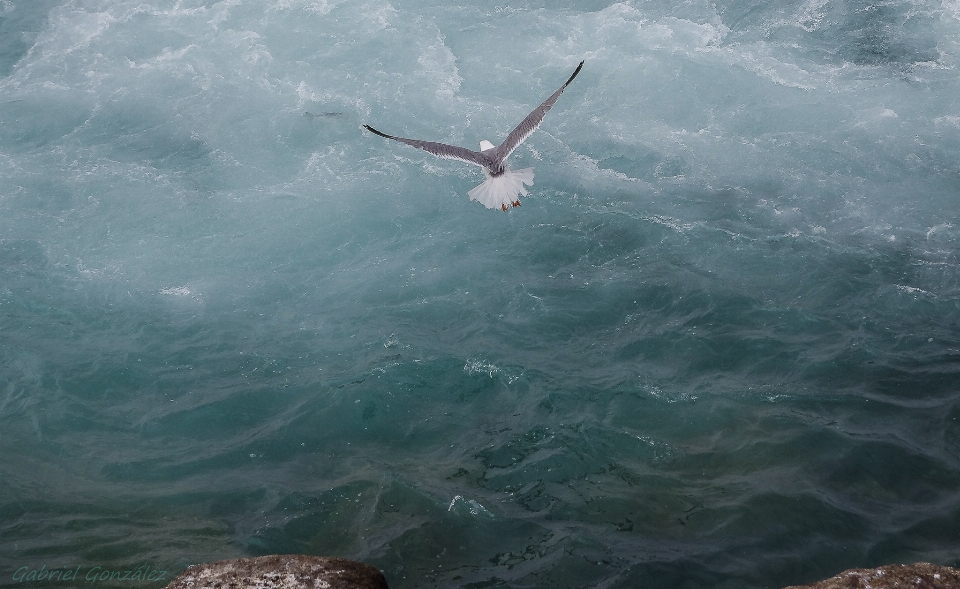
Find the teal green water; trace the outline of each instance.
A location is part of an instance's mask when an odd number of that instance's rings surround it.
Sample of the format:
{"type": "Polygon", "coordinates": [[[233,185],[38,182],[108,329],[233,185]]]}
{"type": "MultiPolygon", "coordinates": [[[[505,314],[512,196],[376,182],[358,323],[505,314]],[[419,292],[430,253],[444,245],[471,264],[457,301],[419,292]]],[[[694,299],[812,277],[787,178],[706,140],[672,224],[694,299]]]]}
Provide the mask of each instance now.
{"type": "Polygon", "coordinates": [[[160,587],[193,562],[273,553],[338,554],[381,568],[392,587],[776,588],[831,576],[846,568],[918,561],[960,565],[960,205],[960,8],[951,2],[689,2],[448,4],[424,1],[0,0],[0,587],[160,587]],[[367,134],[365,123],[389,133],[466,145],[500,137],[563,82],[582,58],[586,65],[536,133],[510,157],[513,168],[534,167],[537,177],[522,206],[505,214],[469,201],[465,193],[483,180],[479,171],[367,134]]]}

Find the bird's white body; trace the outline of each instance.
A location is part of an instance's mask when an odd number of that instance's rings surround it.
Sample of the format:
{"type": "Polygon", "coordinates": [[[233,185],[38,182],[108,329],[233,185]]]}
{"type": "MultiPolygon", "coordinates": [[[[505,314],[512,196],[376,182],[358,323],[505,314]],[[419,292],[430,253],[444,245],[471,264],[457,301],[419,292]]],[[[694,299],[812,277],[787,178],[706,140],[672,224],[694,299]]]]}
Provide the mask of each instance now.
{"type": "Polygon", "coordinates": [[[506,210],[511,207],[519,205],[519,195],[527,196],[528,192],[524,185],[533,186],[534,173],[532,167],[513,171],[504,165],[504,172],[498,176],[492,176],[487,169],[482,168],[486,179],[483,183],[468,192],[470,199],[479,202],[489,209],[499,209],[506,210]]]}

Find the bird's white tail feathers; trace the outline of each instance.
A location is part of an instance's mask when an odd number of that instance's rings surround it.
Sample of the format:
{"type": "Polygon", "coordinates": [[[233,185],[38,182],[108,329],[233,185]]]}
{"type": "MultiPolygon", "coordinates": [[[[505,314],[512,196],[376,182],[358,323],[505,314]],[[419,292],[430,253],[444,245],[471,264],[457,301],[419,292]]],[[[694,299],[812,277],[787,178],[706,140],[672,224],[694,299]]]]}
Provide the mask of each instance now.
{"type": "Polygon", "coordinates": [[[516,170],[505,169],[504,173],[497,177],[490,176],[486,169],[483,170],[486,177],[486,181],[468,192],[471,200],[476,200],[488,208],[505,210],[519,202],[518,195],[526,196],[528,192],[524,185],[533,186],[534,173],[532,168],[516,170]]]}

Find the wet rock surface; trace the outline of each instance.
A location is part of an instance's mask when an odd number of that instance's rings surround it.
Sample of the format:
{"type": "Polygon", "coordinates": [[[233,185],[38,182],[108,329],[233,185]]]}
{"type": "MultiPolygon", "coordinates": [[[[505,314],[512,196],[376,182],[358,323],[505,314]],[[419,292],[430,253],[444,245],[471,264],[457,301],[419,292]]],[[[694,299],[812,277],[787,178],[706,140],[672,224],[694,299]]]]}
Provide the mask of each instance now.
{"type": "Polygon", "coordinates": [[[784,589],[951,589],[960,589],[960,569],[936,565],[929,563],[916,563],[905,565],[892,565],[867,569],[850,569],[828,579],[811,584],[790,586],[784,589]]]}
{"type": "Polygon", "coordinates": [[[298,555],[273,555],[261,557],[234,559],[190,566],[164,589],[387,589],[387,583],[382,573],[374,567],[348,559],[298,555]]]}

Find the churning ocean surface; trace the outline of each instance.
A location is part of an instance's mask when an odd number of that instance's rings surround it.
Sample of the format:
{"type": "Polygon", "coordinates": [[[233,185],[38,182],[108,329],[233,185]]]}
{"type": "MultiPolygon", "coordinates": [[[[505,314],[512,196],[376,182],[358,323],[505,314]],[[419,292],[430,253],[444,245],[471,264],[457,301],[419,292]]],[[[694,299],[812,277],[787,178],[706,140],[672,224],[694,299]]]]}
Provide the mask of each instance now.
{"type": "Polygon", "coordinates": [[[391,587],[775,588],[834,575],[845,568],[918,561],[960,565],[960,4],[957,0],[719,0],[450,2],[428,0],[0,0],[0,587],[68,587],[71,582],[28,583],[28,571],[80,569],[76,586],[160,587],[190,563],[271,553],[338,554],[383,569],[391,587]],[[487,210],[465,194],[484,179],[479,169],[376,137],[361,128],[476,148],[480,139],[498,141],[567,78],[582,59],[587,63],[537,131],[511,157],[511,165],[537,171],[532,193],[508,213],[487,210]],[[90,583],[84,574],[138,569],[167,570],[165,580],[90,583]]]}

